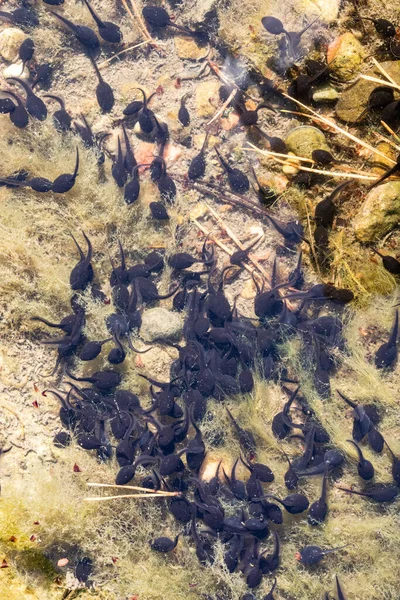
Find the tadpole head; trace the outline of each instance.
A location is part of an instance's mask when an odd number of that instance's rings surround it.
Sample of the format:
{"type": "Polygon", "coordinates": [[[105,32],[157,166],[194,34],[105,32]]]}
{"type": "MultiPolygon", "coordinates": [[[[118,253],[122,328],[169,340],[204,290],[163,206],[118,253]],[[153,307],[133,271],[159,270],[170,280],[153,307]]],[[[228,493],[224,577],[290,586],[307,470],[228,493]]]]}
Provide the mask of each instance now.
{"type": "Polygon", "coordinates": [[[261,19],[262,24],[263,26],[270,34],[277,35],[284,33],[285,30],[282,23],[279,19],[270,16],[266,16],[261,19]]]}

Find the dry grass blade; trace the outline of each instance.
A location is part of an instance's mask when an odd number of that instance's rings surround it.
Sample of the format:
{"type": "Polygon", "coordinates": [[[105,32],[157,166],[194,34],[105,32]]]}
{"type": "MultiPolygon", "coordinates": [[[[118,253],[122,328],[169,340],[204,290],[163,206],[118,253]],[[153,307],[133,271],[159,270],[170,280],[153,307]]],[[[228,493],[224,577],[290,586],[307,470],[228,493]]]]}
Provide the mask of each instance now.
{"type": "Polygon", "coordinates": [[[129,0],[140,28],[144,34],[147,39],[153,43],[154,43],[152,37],[149,32],[136,5],[135,0],[129,0]]]}
{"type": "MultiPolygon", "coordinates": [[[[295,155],[291,155],[280,153],[274,152],[270,150],[265,150],[264,148],[263,152],[267,155],[269,155],[277,157],[281,157],[287,159],[284,162],[286,163],[288,159],[292,159],[295,161],[307,162],[313,164],[316,162],[313,159],[302,157],[295,155]]],[[[260,149],[256,147],[256,146],[249,142],[247,142],[247,146],[258,151],[260,149]]],[[[250,149],[245,146],[243,150],[247,151],[250,149]]]]}
{"type": "MultiPolygon", "coordinates": [[[[358,138],[344,129],[340,127],[333,121],[327,118],[320,115],[315,111],[306,105],[287,94],[283,93],[284,96],[312,114],[316,118],[321,122],[329,126],[338,132],[344,135],[356,143],[364,147],[369,150],[375,154],[380,156],[386,160],[390,160],[394,165],[397,162],[389,158],[384,154],[366,142],[358,138]]],[[[303,115],[306,116],[311,117],[307,115],[303,115]]]]}
{"type": "Polygon", "coordinates": [[[93,501],[105,501],[118,499],[133,498],[155,498],[170,497],[168,494],[147,493],[149,494],[127,494],[112,496],[90,497],[84,499],[84,501],[90,502],[93,501]]]}
{"type": "Polygon", "coordinates": [[[375,65],[377,68],[384,76],[390,82],[400,90],[400,86],[396,82],[389,74],[384,68],[383,66],[379,64],[377,60],[373,57],[372,60],[375,65]]]}
{"type": "MultiPolygon", "coordinates": [[[[333,171],[323,170],[296,165],[293,165],[300,170],[334,177],[365,180],[372,181],[376,180],[378,178],[374,175],[365,175],[357,173],[349,172],[349,173],[333,171]]],[[[268,151],[259,149],[255,147],[247,150],[254,151],[267,156],[271,156],[271,158],[275,158],[276,161],[282,164],[289,164],[289,161],[283,161],[275,157],[268,151]]],[[[293,160],[298,160],[294,155],[293,160]]]]}
{"type": "Polygon", "coordinates": [[[139,43],[132,46],[127,47],[123,49],[119,52],[115,54],[108,59],[99,64],[98,67],[100,69],[104,68],[106,66],[116,58],[121,55],[131,50],[133,50],[149,43],[150,43],[151,40],[146,40],[144,41],[139,43]]]}
{"type": "Polygon", "coordinates": [[[110,488],[117,489],[122,489],[126,490],[127,489],[151,493],[158,495],[166,495],[175,497],[180,495],[180,492],[155,491],[150,489],[148,489],[138,486],[123,485],[98,483],[88,482],[87,485],[89,487],[110,488]]]}
{"type": "Polygon", "coordinates": [[[387,87],[393,88],[399,90],[400,90],[399,86],[397,84],[381,79],[375,77],[362,74],[361,76],[360,74],[360,79],[361,79],[379,84],[382,86],[387,87]]]}
{"type": "Polygon", "coordinates": [[[236,94],[236,90],[233,90],[226,101],[224,103],[218,110],[212,119],[207,123],[207,127],[209,126],[220,117],[226,108],[230,103],[236,94]]]}
{"type": "Polygon", "coordinates": [[[400,138],[390,127],[386,122],[382,121],[381,122],[382,126],[393,136],[396,141],[400,142],[400,138]]]}

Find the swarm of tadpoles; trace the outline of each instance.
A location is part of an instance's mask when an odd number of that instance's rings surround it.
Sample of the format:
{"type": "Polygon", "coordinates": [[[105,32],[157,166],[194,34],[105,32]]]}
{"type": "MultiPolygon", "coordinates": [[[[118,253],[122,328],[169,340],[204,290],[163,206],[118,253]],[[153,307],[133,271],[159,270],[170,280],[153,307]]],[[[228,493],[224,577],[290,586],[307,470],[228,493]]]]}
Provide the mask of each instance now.
{"type": "MultiPolygon", "coordinates": [[[[254,302],[257,326],[230,306],[223,290],[226,272],[240,267],[230,266],[218,274],[213,246],[206,239],[199,259],[183,252],[173,254],[168,261],[177,282],[168,294],[160,295],[153,279],[164,267],[163,257],[153,251],[143,262],[128,267],[120,243],[120,263],[113,265],[110,280],[115,311],[105,321],[111,337],[98,341],[86,340],[82,332],[86,317],[79,293],[91,286],[93,297],[103,300],[102,292],[93,286],[92,248],[86,236],[88,246],[87,255],[78,247],[81,259],[72,270],[70,279],[73,313],[55,324],[36,318],[65,332],[65,337],[43,342],[58,347],[57,366],[62,364],[71,381],[68,392],[47,390],[61,400],[60,418],[66,430],[55,435],[54,444],[64,446],[71,442],[71,433],[82,448],[95,451],[101,460],[108,460],[114,452],[120,467],[113,487],[140,492],[122,497],[168,499],[167,509],[183,530],[175,538],[161,537],[151,541],[152,550],[160,552],[173,552],[182,534],[191,539],[200,563],[205,565],[214,563],[214,540],[219,538],[225,545],[225,563],[230,572],[241,570],[250,589],[258,587],[263,577],[279,571],[281,545],[279,528],[285,524],[284,512],[296,516],[307,512],[310,526],[318,526],[328,518],[328,482],[346,457],[330,444],[330,437],[296,387],[293,391],[286,386],[296,383],[295,375],[281,368],[280,345],[289,336],[298,335],[303,341],[305,351],[314,364],[316,389],[323,399],[330,396],[329,374],[336,368],[332,352],[336,347],[343,348],[340,319],[334,316],[316,316],[321,305],[341,305],[347,302],[347,296],[332,286],[318,285],[303,291],[301,258],[288,277],[279,281],[275,264],[268,291],[260,286],[254,302]],[[144,408],[139,398],[128,390],[118,388],[123,380],[119,372],[110,368],[80,378],[70,371],[76,360],[89,361],[97,357],[107,343],[114,344],[107,357],[111,365],[122,363],[126,355],[125,342],[134,351],[129,334],[140,327],[142,306],[172,295],[174,309],[186,313],[182,343],[175,345],[180,355],[172,364],[170,382],[163,383],[141,375],[150,382],[151,407],[144,408]],[[279,383],[289,398],[272,422],[272,434],[279,439],[287,438],[292,431],[300,430],[304,438],[304,453],[291,459],[283,481],[290,493],[282,499],[268,492],[268,486],[275,478],[268,465],[257,462],[257,438],[237,422],[227,404],[235,395],[250,393],[254,387],[253,370],[261,358],[261,377],[279,383]],[[207,452],[213,447],[213,441],[202,438],[201,424],[208,414],[208,403],[212,400],[224,404],[242,452],[229,473],[220,462],[212,479],[206,483],[198,476],[207,452]],[[322,475],[321,496],[311,504],[305,495],[295,491],[301,478],[322,475]],[[240,463],[250,472],[247,481],[239,479],[237,470],[240,463]],[[91,387],[80,387],[76,382],[89,382],[91,387]],[[198,263],[202,265],[202,271],[190,270],[198,263]],[[293,301],[301,302],[295,310],[292,306],[293,301]],[[271,535],[273,539],[272,549],[267,540],[271,535]],[[294,407],[300,417],[290,414],[294,407]],[[228,500],[231,509],[223,508],[228,500]]],[[[373,465],[365,459],[358,444],[367,436],[372,449],[380,454],[384,448],[384,439],[378,430],[379,416],[371,407],[360,406],[343,396],[354,409],[353,443],[359,456],[358,476],[369,482],[374,474],[373,465]]],[[[389,502],[398,495],[400,461],[391,451],[395,484],[373,485],[360,492],[346,490],[380,502],[389,502]]],[[[317,564],[328,554],[339,549],[305,546],[295,557],[306,566],[317,564]]],[[[377,366],[391,366],[393,358],[392,348],[397,334],[397,319],[389,342],[377,351],[377,366]]],[[[92,498],[105,500],[119,496],[92,498]]]]}
{"type": "MultiPolygon", "coordinates": [[[[306,513],[309,526],[318,527],[329,518],[329,488],[345,461],[345,455],[331,444],[330,436],[301,393],[296,376],[282,362],[281,345],[291,336],[299,336],[306,362],[311,365],[315,390],[324,402],[331,397],[330,375],[336,370],[335,350],[343,350],[341,311],[353,298],[352,292],[327,283],[305,284],[300,250],[290,273],[280,275],[276,256],[270,275],[259,268],[250,253],[260,238],[230,254],[230,265],[219,271],[213,242],[207,236],[199,257],[179,251],[167,258],[172,272],[170,290],[161,295],[156,284],[165,264],[163,253],[151,252],[140,262],[129,266],[120,242],[118,264],[111,263],[111,299],[114,311],[106,318],[107,338],[88,340],[84,333],[87,315],[82,292],[90,292],[96,302],[109,302],[100,287],[94,283],[93,248],[85,232],[86,253],[73,236],[80,258],[70,273],[71,312],[56,324],[38,316],[33,318],[61,331],[60,337],[43,340],[44,345],[58,349],[55,370],[68,377],[62,390],[45,390],[60,399],[59,416],[64,429],[55,435],[54,444],[63,448],[75,440],[81,448],[95,452],[100,460],[107,461],[115,454],[119,467],[114,484],[89,484],[93,487],[132,490],[134,494],[88,498],[91,502],[116,498],[163,498],[180,531],[173,539],[163,536],[149,541],[154,552],[172,553],[183,535],[193,545],[199,562],[205,566],[215,563],[215,540],[223,542],[225,566],[230,573],[241,571],[250,590],[258,587],[264,576],[275,576],[270,590],[263,600],[273,600],[279,574],[282,536],[286,513],[293,519],[306,513]],[[172,296],[173,309],[184,314],[183,339],[177,345],[160,338],[156,343],[174,345],[179,355],[171,366],[169,382],[163,382],[141,375],[149,384],[150,406],[145,409],[139,397],[123,387],[123,378],[118,369],[129,352],[147,352],[133,347],[132,336],[140,331],[144,307],[172,296]],[[229,400],[253,391],[256,366],[262,379],[279,384],[287,398],[279,412],[272,416],[271,433],[279,440],[300,436],[305,444],[300,455],[282,458],[289,464],[283,481],[289,493],[283,498],[271,494],[268,486],[276,479],[269,466],[257,461],[258,438],[234,417],[229,400]],[[202,422],[212,418],[209,402],[222,403],[241,449],[230,470],[221,461],[209,482],[199,476],[207,453],[223,441],[226,434],[222,428],[214,439],[202,433],[202,422]],[[230,303],[224,291],[226,279],[244,268],[251,272],[256,288],[253,319],[243,317],[230,303]],[[81,378],[72,372],[78,364],[96,359],[106,349],[110,367],[81,378]],[[300,480],[321,475],[321,494],[313,502],[296,490],[300,480]],[[240,464],[250,473],[245,481],[237,476],[240,464]],[[320,316],[321,307],[333,309],[334,313],[320,316]]],[[[151,178],[157,185],[161,200],[149,204],[154,219],[169,220],[167,208],[174,203],[177,191],[163,155],[170,137],[168,125],[159,119],[150,104],[155,96],[138,87],[139,97],[124,107],[115,154],[102,147],[109,134],[94,135],[84,115],[73,121],[61,96],[50,93],[42,96],[59,104],[52,118],[59,135],[72,130],[95,155],[100,169],[107,155],[112,157],[111,174],[127,205],[134,205],[140,196],[140,169],[149,168],[151,178]],[[137,164],[128,128],[137,123],[142,136],[158,144],[157,154],[150,164],[137,164]]],[[[253,168],[254,184],[221,148],[214,149],[230,189],[203,180],[207,167],[206,155],[211,128],[208,123],[203,146],[189,164],[185,184],[261,216],[281,235],[285,249],[295,253],[300,243],[311,243],[299,221],[283,222],[266,210],[278,199],[272,190],[261,185],[253,168]],[[254,186],[258,202],[247,196],[254,186]]],[[[379,414],[374,406],[361,404],[338,391],[344,402],[351,407],[353,420],[352,440],[347,440],[357,455],[357,475],[367,485],[361,490],[338,488],[379,503],[392,502],[398,495],[400,483],[400,459],[391,451],[379,429],[379,414]],[[393,483],[373,484],[374,466],[364,455],[360,443],[364,441],[379,455],[387,448],[392,465],[393,483]]],[[[57,12],[49,11],[72,34],[94,69],[98,82],[95,93],[101,112],[109,113],[114,107],[114,91],[103,78],[97,61],[103,41],[117,45],[123,39],[118,25],[103,20],[87,1],[83,0],[99,31],[72,22],[57,12]]],[[[33,88],[50,80],[52,69],[47,63],[38,66],[31,84],[15,76],[6,81],[23,89],[24,99],[13,89],[1,89],[0,109],[19,130],[29,126],[30,120],[45,121],[48,108],[33,88]]],[[[259,125],[260,110],[278,111],[266,100],[249,109],[246,86],[235,80],[220,86],[220,98],[224,107],[237,111],[240,125],[268,140],[269,150],[263,152],[281,162],[288,159],[286,144],[280,137],[264,132],[259,125]]],[[[370,189],[400,172],[399,158],[381,177],[352,173],[316,205],[314,239],[317,260],[323,271],[329,261],[328,244],[337,209],[337,197],[356,178],[370,180],[370,189]]],[[[0,179],[0,184],[15,188],[28,188],[39,193],[68,193],[79,175],[79,152],[77,148],[73,173],[59,175],[54,181],[22,172],[0,179]]],[[[330,77],[329,65],[308,60],[305,73],[298,74],[291,83],[287,98],[329,126],[330,122],[302,104],[311,99],[314,84],[330,77]]],[[[400,103],[385,84],[372,92],[358,121],[375,112],[389,125],[400,119],[400,103]]],[[[158,33],[170,28],[203,41],[206,34],[175,23],[163,6],[145,5],[140,26],[158,33]]],[[[303,35],[317,20],[310,22],[299,32],[288,31],[277,17],[264,17],[261,24],[269,34],[284,37],[290,57],[297,54],[303,35]]],[[[388,339],[377,351],[374,358],[376,369],[392,369],[397,359],[398,312],[388,339]]],[[[299,168],[306,173],[338,176],[325,169],[342,162],[326,150],[316,149],[310,159],[298,158],[310,166],[299,168]]],[[[312,545],[300,549],[293,558],[309,568],[330,554],[347,546],[328,548],[312,545]]],[[[18,8],[11,12],[0,12],[1,18],[29,29],[40,24],[34,9],[18,8]]],[[[396,53],[395,28],[388,20],[357,16],[371,21],[392,52],[396,53]]],[[[18,51],[23,66],[33,60],[35,45],[29,38],[18,51]]],[[[374,248],[388,272],[400,274],[400,262],[374,248]]],[[[85,582],[91,573],[91,559],[83,559],[77,566],[78,579],[85,582]]],[[[178,119],[185,128],[192,122],[182,96],[178,119]]],[[[283,92],[264,80],[263,85],[285,103],[283,92]]],[[[48,5],[59,6],[64,0],[43,0],[48,5]]],[[[337,598],[344,596],[336,577],[337,598]]],[[[256,600],[251,592],[241,600],[256,600]]]]}

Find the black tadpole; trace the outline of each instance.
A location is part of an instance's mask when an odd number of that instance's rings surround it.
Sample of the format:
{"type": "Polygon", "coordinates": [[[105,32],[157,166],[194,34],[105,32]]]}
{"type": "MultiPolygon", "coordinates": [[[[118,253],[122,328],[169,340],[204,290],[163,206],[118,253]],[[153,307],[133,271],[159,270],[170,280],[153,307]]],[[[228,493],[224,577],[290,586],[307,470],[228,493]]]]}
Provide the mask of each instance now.
{"type": "Polygon", "coordinates": [[[78,176],[79,162],[79,152],[77,147],[76,154],[76,159],[74,171],[72,174],[63,174],[59,176],[53,181],[52,190],[55,193],[65,193],[69,191],[75,185],[76,177],[78,176]]]}
{"type": "Polygon", "coordinates": [[[387,443],[386,441],[385,443],[391,455],[392,461],[392,476],[397,486],[400,486],[400,458],[397,457],[393,452],[387,443]]]}
{"type": "Polygon", "coordinates": [[[246,193],[250,187],[250,183],[247,177],[243,172],[236,168],[231,167],[223,157],[222,157],[217,148],[215,150],[223,168],[227,175],[230,187],[231,187],[232,191],[241,194],[246,193]]]}
{"type": "Polygon", "coordinates": [[[17,25],[19,25],[31,27],[35,27],[39,25],[39,20],[34,12],[26,8],[21,7],[9,12],[4,11],[0,11],[0,19],[3,19],[17,25]]]}
{"type": "Polygon", "coordinates": [[[394,94],[393,89],[388,87],[381,86],[374,89],[371,93],[368,98],[367,105],[360,115],[357,117],[356,122],[361,121],[370,110],[377,110],[382,109],[389,105],[393,103],[394,99],[394,94]]]}
{"type": "Polygon", "coordinates": [[[46,119],[47,115],[47,109],[45,104],[32,90],[28,83],[18,77],[9,77],[6,81],[16,81],[24,90],[26,94],[26,109],[29,114],[33,117],[37,119],[42,121],[46,119]]]}
{"type": "Polygon", "coordinates": [[[85,3],[98,28],[99,34],[102,39],[108,42],[117,44],[122,41],[122,35],[121,31],[119,27],[113,23],[108,21],[103,21],[94,10],[89,3],[88,0],[84,0],[85,3]]]}
{"type": "Polygon", "coordinates": [[[151,5],[146,5],[142,10],[142,14],[146,22],[152,27],[156,29],[164,29],[169,26],[173,27],[189,35],[194,36],[199,35],[193,31],[186,27],[177,24],[172,21],[169,15],[165,9],[161,6],[151,5]]]}
{"type": "Polygon", "coordinates": [[[183,95],[180,101],[180,107],[178,113],[178,119],[181,124],[185,127],[189,125],[190,123],[190,115],[188,110],[186,107],[186,102],[187,98],[191,95],[191,91],[183,95]]]}
{"type": "Polygon", "coordinates": [[[37,66],[36,70],[31,86],[32,89],[40,83],[43,87],[49,84],[49,81],[53,72],[53,69],[49,63],[44,63],[37,66]]]}
{"type": "Polygon", "coordinates": [[[121,143],[120,136],[118,136],[117,149],[117,154],[114,160],[113,165],[111,171],[113,177],[119,188],[124,186],[127,180],[127,175],[124,164],[124,158],[121,143]]]}
{"type": "Polygon", "coordinates": [[[68,112],[65,109],[65,104],[64,100],[60,97],[56,95],[52,94],[45,94],[44,97],[52,99],[59,103],[60,109],[53,113],[53,119],[55,127],[60,131],[68,131],[71,129],[71,125],[72,119],[68,112]]]}
{"type": "Polygon", "coordinates": [[[206,167],[205,153],[209,137],[209,131],[207,131],[203,144],[200,151],[191,161],[189,166],[188,175],[189,179],[194,181],[199,178],[204,176],[206,167]]]}
{"type": "Polygon", "coordinates": [[[314,20],[308,24],[299,32],[288,32],[284,27],[281,21],[274,17],[267,16],[261,19],[262,24],[267,31],[271,34],[276,35],[284,34],[288,41],[290,52],[293,56],[295,50],[298,46],[300,42],[302,35],[320,18],[318,17],[314,20]]]}
{"type": "Polygon", "coordinates": [[[9,112],[10,121],[17,127],[22,129],[28,125],[29,121],[29,116],[19,95],[18,95],[13,92],[6,90],[0,90],[1,92],[9,95],[16,100],[17,104],[16,107],[14,104],[14,109],[9,112]]]}
{"type": "Polygon", "coordinates": [[[95,70],[98,81],[99,82],[96,88],[96,96],[98,104],[102,110],[102,111],[106,113],[111,111],[114,105],[115,100],[113,91],[110,85],[106,82],[105,82],[93,57],[90,55],[89,57],[95,70]]]}
{"type": "Polygon", "coordinates": [[[308,523],[313,526],[316,526],[324,522],[326,518],[328,510],[327,499],[327,483],[328,467],[326,464],[323,478],[321,495],[320,498],[311,505],[309,511],[308,519],[308,523]]]}
{"type": "Polygon", "coordinates": [[[81,350],[79,356],[80,360],[87,361],[94,360],[100,353],[103,345],[111,340],[113,338],[108,338],[102,341],[91,341],[86,343],[81,350]]]}
{"type": "Polygon", "coordinates": [[[384,485],[378,486],[378,485],[371,488],[366,492],[361,492],[353,490],[347,488],[337,487],[341,490],[353,494],[365,497],[375,501],[379,503],[390,502],[394,500],[397,496],[399,492],[399,488],[397,486],[389,485],[384,485]]]}
{"type": "Polygon", "coordinates": [[[386,19],[380,18],[377,19],[369,17],[362,17],[360,16],[356,19],[363,21],[368,21],[372,22],[378,34],[387,39],[393,38],[396,34],[396,29],[395,25],[386,19]]]}
{"type": "Polygon", "coordinates": [[[72,270],[70,276],[70,283],[72,290],[76,291],[79,290],[83,290],[90,284],[93,279],[94,274],[92,264],[91,266],[92,252],[92,246],[90,240],[83,231],[82,233],[87,243],[88,249],[86,256],[84,254],[81,248],[72,234],[70,234],[78,250],[80,256],[80,260],[76,266],[72,270]]]}
{"type": "Polygon", "coordinates": [[[367,481],[374,477],[374,468],[371,462],[366,459],[365,458],[358,444],[352,440],[345,440],[352,444],[356,449],[358,455],[359,461],[357,467],[358,473],[361,478],[367,481]]]}
{"type": "Polygon", "coordinates": [[[23,71],[26,63],[30,61],[32,58],[35,50],[35,46],[34,42],[31,38],[27,38],[22,43],[20,47],[18,52],[19,58],[22,62],[21,74],[23,71]]]}
{"type": "Polygon", "coordinates": [[[324,550],[317,546],[307,546],[295,554],[296,560],[307,566],[311,566],[319,563],[323,559],[325,555],[329,554],[344,548],[348,546],[348,544],[339,547],[324,550]]]}
{"type": "Polygon", "coordinates": [[[149,206],[151,213],[151,215],[154,219],[159,220],[169,220],[169,216],[167,211],[166,208],[162,202],[152,202],[149,206]]]}
{"type": "Polygon", "coordinates": [[[399,153],[396,160],[396,164],[387,171],[380,177],[369,186],[368,185],[368,190],[372,189],[384,181],[389,177],[399,172],[400,170],[400,155],[399,153]]]}
{"type": "Polygon", "coordinates": [[[277,497],[273,495],[266,495],[261,498],[272,498],[276,501],[283,505],[287,512],[291,514],[299,514],[305,511],[309,506],[309,502],[306,496],[302,494],[295,493],[287,496],[282,500],[277,497]]]}
{"type": "Polygon", "coordinates": [[[398,325],[398,310],[396,310],[394,322],[389,337],[388,341],[380,346],[375,355],[375,366],[379,369],[387,369],[391,368],[394,364],[397,358],[398,352],[397,347],[398,325]]]}
{"type": "Polygon", "coordinates": [[[180,534],[178,534],[174,540],[167,537],[160,537],[155,539],[151,544],[151,549],[156,551],[165,553],[173,551],[176,548],[180,534]]]}
{"type": "Polygon", "coordinates": [[[100,50],[100,43],[98,38],[95,32],[89,27],[81,25],[77,25],[68,19],[67,19],[58,13],[51,11],[49,12],[58,19],[65,25],[66,25],[75,36],[78,41],[86,48],[92,53],[100,50]]]}
{"type": "Polygon", "coordinates": [[[400,275],[400,261],[399,261],[395,258],[389,255],[385,255],[378,251],[375,247],[370,248],[378,255],[382,258],[382,262],[385,269],[389,272],[395,275],[400,275]]]}
{"type": "Polygon", "coordinates": [[[278,195],[274,191],[274,190],[267,186],[261,184],[258,178],[254,167],[250,165],[251,171],[252,169],[253,176],[257,185],[257,190],[253,187],[254,190],[257,194],[259,201],[264,205],[262,206],[268,207],[278,200],[278,195]]]}
{"type": "Polygon", "coordinates": [[[346,187],[355,180],[348,180],[337,185],[330,194],[316,205],[314,215],[317,226],[321,226],[328,229],[332,226],[335,214],[336,214],[337,208],[333,201],[339,193],[346,187]]]}

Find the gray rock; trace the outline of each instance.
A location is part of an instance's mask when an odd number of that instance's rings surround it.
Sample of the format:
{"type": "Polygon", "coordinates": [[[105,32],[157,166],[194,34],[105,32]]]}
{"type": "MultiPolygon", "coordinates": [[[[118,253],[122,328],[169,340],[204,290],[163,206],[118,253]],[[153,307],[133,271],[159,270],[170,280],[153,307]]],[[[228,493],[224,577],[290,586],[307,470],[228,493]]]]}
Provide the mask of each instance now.
{"type": "Polygon", "coordinates": [[[299,126],[291,130],[286,137],[285,142],[289,150],[299,156],[307,158],[311,158],[312,151],[319,149],[330,151],[326,141],[325,135],[317,128],[310,126],[299,126]]]}
{"type": "Polygon", "coordinates": [[[339,97],[339,93],[331,84],[326,84],[314,90],[313,95],[313,100],[318,103],[331,103],[337,101],[339,97]]]}
{"type": "Polygon", "coordinates": [[[364,243],[373,242],[379,240],[399,224],[400,218],[400,182],[393,181],[378,186],[369,192],[362,206],[354,218],[353,223],[355,234],[358,240],[364,243]]]}
{"type": "Polygon", "coordinates": [[[140,334],[143,340],[147,342],[153,341],[157,338],[164,338],[174,342],[182,336],[183,319],[176,313],[160,307],[145,310],[142,316],[142,325],[140,330],[140,334]]]}
{"type": "MultiPolygon", "coordinates": [[[[351,85],[340,94],[339,100],[336,106],[336,114],[338,118],[345,122],[354,123],[358,118],[367,105],[369,96],[374,89],[380,86],[380,84],[361,79],[351,85]]],[[[387,61],[380,64],[396,82],[400,80],[400,61],[387,61]]],[[[385,79],[376,67],[366,72],[367,75],[383,79],[385,79]]],[[[400,96],[395,93],[396,100],[400,96]]]]}

